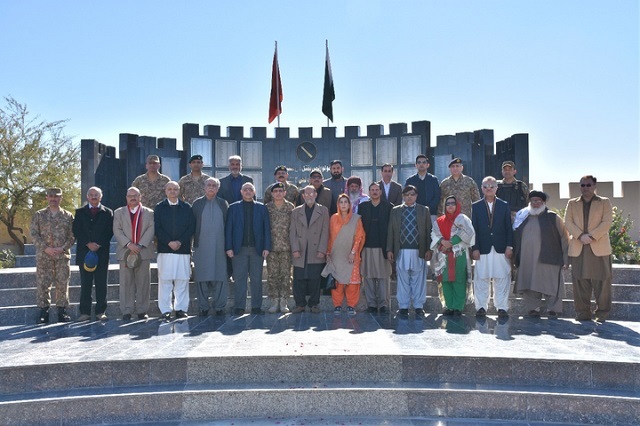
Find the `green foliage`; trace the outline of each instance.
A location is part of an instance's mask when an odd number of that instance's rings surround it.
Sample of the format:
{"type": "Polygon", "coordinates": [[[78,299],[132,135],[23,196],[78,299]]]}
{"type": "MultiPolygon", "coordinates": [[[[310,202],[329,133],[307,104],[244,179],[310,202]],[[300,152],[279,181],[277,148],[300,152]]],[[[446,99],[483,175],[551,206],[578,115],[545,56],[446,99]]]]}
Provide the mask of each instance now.
{"type": "Polygon", "coordinates": [[[5,268],[11,268],[15,266],[15,262],[16,258],[14,253],[10,250],[8,249],[4,249],[0,251],[0,269],[5,268]]]}
{"type": "MultiPolygon", "coordinates": [[[[613,209],[613,218],[612,225],[609,231],[610,242],[612,247],[612,255],[614,263],[630,264],[631,263],[640,263],[640,249],[637,242],[632,239],[629,233],[633,227],[633,222],[629,214],[625,216],[621,210],[614,206],[613,209]]],[[[565,209],[553,209],[557,214],[564,218],[565,213],[565,209]]]]}
{"type": "Polygon", "coordinates": [[[629,215],[624,216],[622,210],[618,211],[617,207],[613,207],[613,221],[609,233],[612,249],[614,263],[638,263],[640,260],[640,252],[637,243],[630,237],[629,232],[633,227],[633,222],[629,215]]]}
{"type": "Polygon", "coordinates": [[[18,245],[21,254],[23,253],[25,238],[28,232],[25,228],[34,212],[46,206],[45,189],[49,187],[59,187],[63,189],[62,208],[71,209],[80,201],[80,146],[64,133],[65,120],[49,122],[30,116],[26,106],[10,97],[5,97],[6,106],[0,109],[0,221],[5,225],[10,236],[18,245]]]}

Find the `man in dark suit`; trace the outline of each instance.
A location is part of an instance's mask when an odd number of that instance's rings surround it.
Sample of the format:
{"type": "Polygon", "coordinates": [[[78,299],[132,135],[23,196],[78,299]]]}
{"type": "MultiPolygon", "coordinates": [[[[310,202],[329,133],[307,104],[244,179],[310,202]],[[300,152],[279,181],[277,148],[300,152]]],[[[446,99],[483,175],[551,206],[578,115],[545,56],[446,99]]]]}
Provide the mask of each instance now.
{"type": "Polygon", "coordinates": [[[441,196],[440,184],[436,176],[428,173],[429,162],[427,156],[423,154],[420,154],[416,156],[415,165],[417,173],[409,177],[405,183],[405,187],[408,185],[412,185],[416,187],[418,192],[417,203],[428,207],[430,212],[432,222],[436,219],[441,196]]]}
{"type": "Polygon", "coordinates": [[[510,260],[512,256],[513,238],[509,205],[503,200],[496,197],[497,183],[494,177],[488,176],[482,180],[482,191],[485,197],[472,204],[472,222],[476,235],[475,244],[472,248],[472,257],[476,261],[474,279],[475,306],[477,311],[476,315],[482,317],[486,315],[490,294],[490,283],[493,279],[494,304],[500,318],[508,318],[511,267],[510,260]]]}
{"type": "Polygon", "coordinates": [[[219,197],[225,200],[230,204],[242,199],[241,189],[245,182],[253,183],[253,179],[251,177],[241,174],[242,166],[242,161],[241,157],[237,155],[229,156],[229,168],[230,174],[220,179],[220,188],[218,194],[219,197]]]}
{"type": "Polygon", "coordinates": [[[233,203],[229,206],[225,228],[225,248],[227,256],[232,259],[233,275],[235,286],[235,307],[234,314],[239,315],[244,315],[245,311],[247,291],[247,278],[251,283],[251,314],[262,314],[262,281],[263,261],[272,249],[269,213],[265,205],[254,200],[255,194],[255,186],[251,183],[244,183],[241,188],[242,200],[233,203]]]}
{"type": "Polygon", "coordinates": [[[394,206],[400,205],[402,202],[402,186],[397,182],[392,179],[394,169],[392,164],[386,163],[381,168],[381,173],[382,179],[378,183],[381,190],[381,200],[389,202],[394,206]]]}
{"type": "Polygon", "coordinates": [[[76,209],[73,225],[73,232],[77,241],[76,258],[76,263],[79,267],[81,279],[81,289],[78,321],[85,321],[91,319],[91,308],[92,300],[91,293],[93,285],[95,284],[96,305],[95,310],[96,320],[107,320],[105,312],[107,308],[107,277],[109,261],[110,241],[113,235],[113,211],[101,204],[102,192],[99,187],[90,187],[87,193],[88,204],[81,208],[76,209]],[[98,262],[95,266],[91,261],[85,264],[85,258],[90,251],[97,255],[98,262]]]}

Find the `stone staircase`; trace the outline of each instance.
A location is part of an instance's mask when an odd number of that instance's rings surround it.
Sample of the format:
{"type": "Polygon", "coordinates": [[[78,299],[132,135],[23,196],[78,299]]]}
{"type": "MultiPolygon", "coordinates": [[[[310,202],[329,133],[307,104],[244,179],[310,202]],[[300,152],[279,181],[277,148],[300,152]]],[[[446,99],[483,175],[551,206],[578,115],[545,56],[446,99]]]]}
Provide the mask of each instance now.
{"type": "MultiPolygon", "coordinates": [[[[492,306],[486,320],[475,320],[473,306],[468,306],[462,318],[443,318],[435,284],[428,281],[427,317],[421,321],[366,314],[363,297],[356,317],[334,316],[330,296],[321,296],[322,314],[204,317],[166,323],[156,320],[121,322],[118,300],[118,265],[109,265],[107,321],[35,326],[35,268],[0,269],[0,396],[0,424],[180,424],[227,419],[235,424],[282,424],[278,419],[309,417],[322,420],[321,424],[345,423],[350,417],[388,424],[458,424],[499,422],[503,424],[571,424],[640,425],[640,266],[614,266],[613,308],[607,324],[574,322],[570,270],[565,275],[566,296],[563,318],[556,321],[518,318],[524,311],[521,299],[512,295],[509,321],[497,320],[492,306]]],[[[80,287],[78,268],[72,265],[70,292],[72,318],[76,318],[80,287]]],[[[157,315],[157,268],[152,264],[152,317],[157,315]]],[[[190,283],[190,315],[197,315],[196,290],[190,283]]],[[[233,307],[233,287],[231,283],[227,312],[233,307]]]]}

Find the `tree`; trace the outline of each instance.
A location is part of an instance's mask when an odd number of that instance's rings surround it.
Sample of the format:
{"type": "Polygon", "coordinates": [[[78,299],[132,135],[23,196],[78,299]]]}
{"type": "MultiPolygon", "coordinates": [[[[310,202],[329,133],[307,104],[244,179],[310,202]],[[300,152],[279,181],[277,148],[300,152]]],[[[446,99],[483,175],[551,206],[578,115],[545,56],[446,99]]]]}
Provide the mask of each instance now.
{"type": "Polygon", "coordinates": [[[5,97],[6,106],[0,109],[0,220],[6,227],[9,235],[18,245],[20,254],[24,253],[27,232],[24,227],[28,225],[33,212],[46,206],[45,189],[49,187],[59,187],[63,189],[63,207],[69,209],[78,204],[80,188],[80,146],[73,142],[72,138],[64,134],[65,120],[49,122],[30,116],[26,106],[11,97],[5,97]]]}

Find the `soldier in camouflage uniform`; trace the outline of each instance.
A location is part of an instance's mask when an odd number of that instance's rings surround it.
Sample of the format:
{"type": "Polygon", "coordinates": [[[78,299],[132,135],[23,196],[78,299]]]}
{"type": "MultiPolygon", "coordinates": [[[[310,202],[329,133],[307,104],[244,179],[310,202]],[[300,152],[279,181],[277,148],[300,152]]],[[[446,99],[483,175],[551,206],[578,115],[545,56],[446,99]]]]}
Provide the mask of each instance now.
{"type": "Polygon", "coordinates": [[[299,195],[299,190],[297,186],[288,182],[287,183],[288,175],[287,167],[282,165],[275,168],[274,175],[276,182],[268,186],[265,192],[263,203],[266,204],[273,200],[271,192],[272,187],[277,183],[283,183],[285,190],[285,199],[291,203],[295,205],[298,199],[299,195]]]}
{"type": "Polygon", "coordinates": [[[276,313],[279,307],[282,313],[290,312],[286,302],[291,290],[291,253],[289,233],[291,218],[291,213],[294,208],[293,204],[285,199],[285,188],[283,183],[278,182],[271,186],[271,193],[273,200],[266,204],[269,215],[271,226],[272,248],[267,257],[268,289],[268,294],[271,299],[272,305],[268,311],[271,313],[276,313]]]}
{"type": "Polygon", "coordinates": [[[189,161],[191,172],[180,179],[178,183],[180,187],[180,199],[192,205],[197,198],[204,196],[205,192],[205,182],[210,176],[206,174],[202,173],[203,161],[203,157],[200,155],[193,155],[189,161]]]}
{"type": "Polygon", "coordinates": [[[141,204],[153,210],[157,204],[166,198],[164,187],[171,179],[167,176],[160,173],[159,172],[161,166],[159,157],[156,155],[149,155],[146,161],[146,165],[147,173],[146,173],[135,178],[131,186],[135,187],[141,191],[141,204]]]}
{"type": "Polygon", "coordinates": [[[69,307],[68,289],[70,274],[70,247],[76,242],[72,232],[73,216],[70,212],[60,208],[60,202],[62,198],[62,191],[58,188],[48,188],[46,195],[49,206],[36,212],[31,220],[30,232],[36,251],[37,306],[41,309],[37,324],[49,323],[50,292],[51,288],[55,284],[55,301],[57,308],[59,322],[67,322],[71,319],[65,310],[69,307]]]}
{"type": "Polygon", "coordinates": [[[471,207],[472,203],[480,199],[480,195],[478,187],[474,180],[470,177],[462,174],[463,168],[462,160],[459,158],[454,158],[449,164],[451,175],[443,180],[440,185],[441,195],[441,199],[438,205],[438,216],[444,214],[443,207],[445,199],[450,196],[455,196],[457,200],[462,204],[461,212],[471,218],[471,207]]]}

